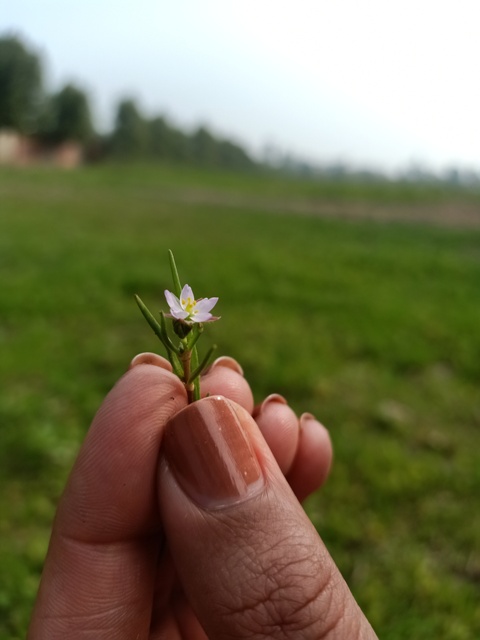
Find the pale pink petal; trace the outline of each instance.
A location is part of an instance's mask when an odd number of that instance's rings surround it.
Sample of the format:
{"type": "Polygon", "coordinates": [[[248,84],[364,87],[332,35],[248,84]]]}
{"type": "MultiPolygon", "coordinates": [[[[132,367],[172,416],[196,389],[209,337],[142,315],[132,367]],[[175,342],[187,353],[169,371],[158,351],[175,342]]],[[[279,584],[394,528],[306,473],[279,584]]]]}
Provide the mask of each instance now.
{"type": "Polygon", "coordinates": [[[164,292],[167,303],[171,310],[172,309],[176,307],[180,307],[181,310],[182,306],[180,302],[180,301],[177,297],[177,296],[167,289],[166,288],[164,292]]]}
{"type": "Polygon", "coordinates": [[[180,300],[186,300],[190,297],[194,301],[194,297],[193,292],[191,288],[187,283],[183,288],[181,292],[180,300]]]}
{"type": "Polygon", "coordinates": [[[215,306],[218,301],[218,297],[214,297],[216,298],[205,298],[201,299],[196,302],[196,307],[197,313],[203,312],[205,311],[209,311],[215,306]]]}
{"type": "Polygon", "coordinates": [[[204,311],[200,311],[202,312],[195,313],[192,317],[192,321],[199,323],[208,321],[212,317],[211,313],[204,311]]]}
{"type": "Polygon", "coordinates": [[[189,317],[189,313],[187,311],[181,310],[177,310],[171,309],[171,315],[172,317],[180,320],[184,320],[189,317]]]}
{"type": "Polygon", "coordinates": [[[184,310],[178,298],[174,294],[167,290],[166,289],[164,293],[171,312],[170,316],[176,319],[184,319],[188,317],[188,312],[184,310]]]}

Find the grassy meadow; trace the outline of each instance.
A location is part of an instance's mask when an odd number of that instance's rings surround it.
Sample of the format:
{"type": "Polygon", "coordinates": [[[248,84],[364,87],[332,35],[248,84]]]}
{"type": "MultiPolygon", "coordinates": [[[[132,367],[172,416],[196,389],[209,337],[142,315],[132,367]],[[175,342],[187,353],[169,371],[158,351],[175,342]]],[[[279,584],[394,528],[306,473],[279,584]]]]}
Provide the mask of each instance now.
{"type": "Polygon", "coordinates": [[[174,249],[181,276],[200,295],[218,295],[221,320],[208,331],[202,346],[214,340],[221,354],[235,355],[242,364],[258,399],[273,391],[284,394],[297,412],[311,411],[329,427],[335,450],[334,468],[325,489],[308,500],[305,507],[381,639],[478,640],[480,630],[480,195],[437,186],[331,183],[165,167],[122,167],[90,167],[69,173],[50,170],[0,170],[0,640],[23,639],[36,590],[56,504],[81,441],[100,402],[137,352],[162,349],[133,302],[137,292],[152,310],[163,306],[162,291],[170,282],[166,249],[174,249]]]}

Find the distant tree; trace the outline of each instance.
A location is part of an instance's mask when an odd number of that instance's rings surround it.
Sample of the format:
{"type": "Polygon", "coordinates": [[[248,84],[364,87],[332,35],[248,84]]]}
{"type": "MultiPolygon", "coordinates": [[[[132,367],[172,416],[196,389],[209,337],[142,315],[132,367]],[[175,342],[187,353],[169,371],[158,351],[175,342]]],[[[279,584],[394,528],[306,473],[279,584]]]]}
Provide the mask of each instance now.
{"type": "Polygon", "coordinates": [[[190,156],[192,161],[197,164],[201,164],[207,166],[216,166],[233,169],[242,169],[254,167],[254,163],[244,149],[230,140],[220,138],[211,133],[205,126],[200,126],[193,134],[190,139],[190,143],[191,151],[190,156]]]}
{"type": "Polygon", "coordinates": [[[461,184],[463,180],[462,179],[461,171],[456,167],[448,167],[444,172],[444,180],[449,183],[453,185],[457,186],[461,184]]]}
{"type": "Polygon", "coordinates": [[[218,158],[218,152],[219,144],[212,134],[204,126],[200,126],[193,134],[191,138],[191,154],[193,162],[198,164],[209,165],[211,166],[217,164],[218,158]]]}
{"type": "Polygon", "coordinates": [[[179,129],[171,124],[163,116],[157,116],[148,122],[148,149],[150,157],[157,159],[170,160],[175,162],[184,163],[190,161],[191,157],[191,141],[189,136],[179,129]]]}
{"type": "Polygon", "coordinates": [[[182,164],[194,164],[208,166],[220,166],[233,169],[253,168],[255,164],[244,149],[231,141],[216,137],[205,126],[201,126],[190,135],[170,123],[165,117],[158,115],[149,120],[144,118],[133,100],[129,99],[119,103],[116,116],[114,129],[109,139],[108,154],[127,159],[150,159],[166,161],[182,164]]]}
{"type": "Polygon", "coordinates": [[[36,126],[42,99],[42,77],[41,64],[38,56],[27,49],[21,40],[13,36],[0,37],[0,127],[11,128],[23,133],[32,132],[36,126]]]}
{"type": "Polygon", "coordinates": [[[158,159],[166,159],[170,155],[171,137],[171,129],[164,118],[159,115],[148,122],[148,151],[151,156],[158,159]]]}
{"type": "Polygon", "coordinates": [[[339,163],[334,163],[327,166],[323,169],[324,176],[332,180],[336,180],[340,181],[348,179],[349,174],[350,175],[351,171],[348,165],[347,165],[342,162],[337,162],[339,163]]]}
{"type": "Polygon", "coordinates": [[[234,169],[248,169],[254,167],[255,164],[246,151],[240,146],[228,140],[223,140],[218,143],[218,149],[217,153],[219,165],[225,168],[234,169]]]}
{"type": "Polygon", "coordinates": [[[91,138],[93,131],[89,103],[87,96],[83,91],[71,84],[68,84],[58,92],[50,97],[46,104],[42,125],[42,134],[49,140],[53,142],[62,142],[68,140],[72,140],[85,143],[91,138]]]}
{"type": "Polygon", "coordinates": [[[191,149],[190,138],[186,133],[179,129],[171,127],[169,135],[169,156],[174,162],[183,163],[187,163],[191,161],[191,149]]]}
{"type": "Polygon", "coordinates": [[[148,127],[147,123],[141,114],[134,101],[130,99],[119,102],[117,111],[114,130],[111,137],[111,149],[113,154],[122,157],[140,157],[145,155],[147,151],[148,127]]]}

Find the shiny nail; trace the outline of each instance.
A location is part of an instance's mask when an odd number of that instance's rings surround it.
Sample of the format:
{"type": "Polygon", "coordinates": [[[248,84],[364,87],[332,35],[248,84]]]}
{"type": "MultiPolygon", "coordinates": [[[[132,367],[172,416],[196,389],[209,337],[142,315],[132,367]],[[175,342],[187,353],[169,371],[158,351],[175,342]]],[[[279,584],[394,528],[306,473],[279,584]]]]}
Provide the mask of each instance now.
{"type": "Polygon", "coordinates": [[[215,509],[244,501],[263,488],[264,480],[258,460],[249,441],[248,435],[231,403],[222,396],[210,396],[187,406],[177,414],[168,422],[164,436],[163,449],[166,460],[183,491],[195,502],[206,509],[215,509]]]}

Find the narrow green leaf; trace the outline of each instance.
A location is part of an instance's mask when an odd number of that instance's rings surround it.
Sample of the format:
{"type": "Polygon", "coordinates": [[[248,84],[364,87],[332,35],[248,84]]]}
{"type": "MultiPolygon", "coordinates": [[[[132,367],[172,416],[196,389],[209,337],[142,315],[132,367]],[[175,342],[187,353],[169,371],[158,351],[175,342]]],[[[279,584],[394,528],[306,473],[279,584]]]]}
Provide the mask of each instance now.
{"type": "Polygon", "coordinates": [[[169,249],[169,259],[172,276],[173,281],[174,285],[174,291],[178,298],[181,294],[182,287],[179,276],[174,257],[173,252],[169,249]]]}
{"type": "Polygon", "coordinates": [[[171,340],[168,335],[165,318],[164,312],[160,310],[160,326],[162,334],[163,341],[165,345],[168,345],[168,348],[178,354],[180,350],[174,344],[171,340]]]}
{"type": "Polygon", "coordinates": [[[143,315],[154,332],[165,347],[167,352],[167,356],[172,366],[174,372],[178,377],[183,378],[183,368],[177,354],[178,349],[171,341],[167,333],[163,313],[161,313],[161,323],[160,325],[137,294],[135,297],[136,301],[143,315]]]}
{"type": "Polygon", "coordinates": [[[200,377],[198,377],[193,381],[194,387],[194,392],[193,397],[194,395],[194,401],[200,400],[201,399],[200,382],[200,377]]]}
{"type": "Polygon", "coordinates": [[[154,332],[168,350],[169,346],[165,343],[161,326],[160,325],[148,309],[139,296],[135,294],[135,299],[144,317],[154,332]]]}
{"type": "MultiPolygon", "coordinates": [[[[191,360],[190,369],[192,373],[194,371],[198,368],[199,363],[198,352],[196,347],[191,348],[191,360]]],[[[191,372],[189,380],[189,381],[193,381],[193,377],[191,372]]]]}
{"type": "Polygon", "coordinates": [[[172,351],[168,351],[169,359],[169,360],[172,365],[173,371],[175,375],[181,379],[185,378],[184,377],[184,375],[183,368],[181,362],[176,353],[172,351]]]}
{"type": "Polygon", "coordinates": [[[195,324],[192,331],[188,337],[187,338],[188,344],[188,348],[192,351],[194,347],[204,329],[202,324],[195,324]]]}
{"type": "Polygon", "coordinates": [[[192,382],[199,378],[201,374],[206,368],[212,355],[218,346],[214,345],[209,349],[206,355],[198,366],[193,370],[191,374],[188,382],[192,382]]]}

